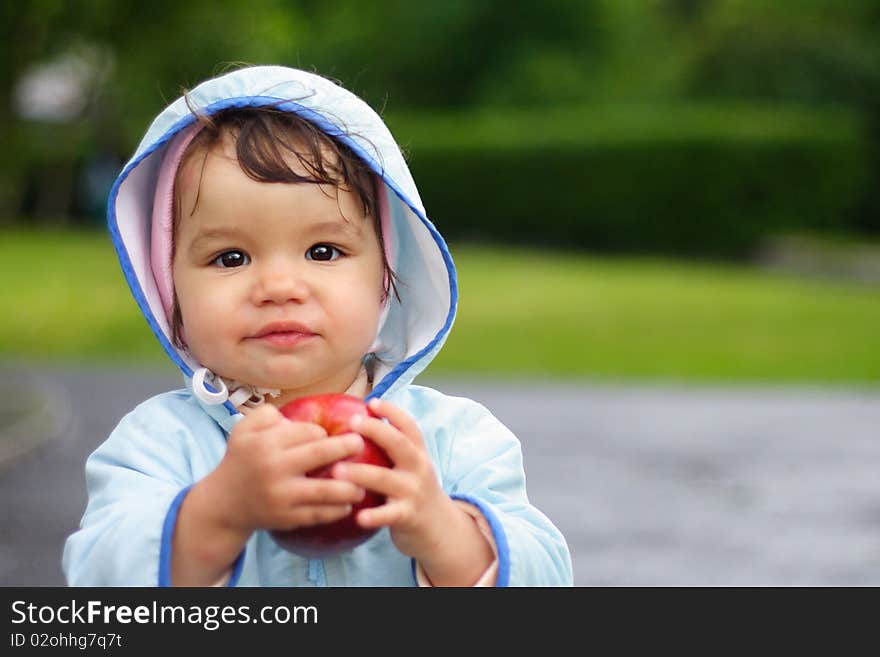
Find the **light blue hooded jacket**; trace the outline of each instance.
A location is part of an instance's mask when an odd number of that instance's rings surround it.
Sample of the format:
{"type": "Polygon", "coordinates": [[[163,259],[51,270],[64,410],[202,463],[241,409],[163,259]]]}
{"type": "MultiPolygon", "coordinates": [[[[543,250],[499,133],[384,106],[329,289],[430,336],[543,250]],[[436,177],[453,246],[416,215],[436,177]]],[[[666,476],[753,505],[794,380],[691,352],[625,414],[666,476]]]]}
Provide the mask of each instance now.
{"type": "MultiPolygon", "coordinates": [[[[189,104],[209,115],[230,107],[273,105],[300,115],[349,146],[381,177],[391,228],[392,262],[401,281],[399,301],[394,297],[378,337],[382,350],[370,397],[382,397],[403,409],[418,422],[442,487],[452,497],[476,505],[489,522],[498,554],[497,586],[551,586],[572,584],[571,559],[565,540],[553,523],[528,502],[520,445],[516,437],[481,404],[411,383],[440,350],[453,324],[457,302],[456,272],[445,242],[428,219],[401,152],[380,117],[358,97],[317,75],[282,67],[250,67],[206,81],[189,93],[189,104]]],[[[171,342],[169,323],[150,263],[150,225],[157,174],[167,145],[196,119],[182,97],[158,115],[111,190],[108,206],[109,229],[127,281],[138,304],[162,346],[183,373],[186,387],[150,398],[130,412],[86,462],[88,503],[79,529],[68,538],[63,553],[63,570],[70,586],[170,586],[171,543],[178,510],[191,485],[210,473],[223,458],[229,431],[242,417],[229,402],[211,405],[192,393],[192,373],[201,366],[171,342]]],[[[280,549],[266,531],[255,532],[234,564],[230,586],[413,586],[415,564],[393,546],[387,527],[353,550],[325,559],[307,559],[280,549]]]]}

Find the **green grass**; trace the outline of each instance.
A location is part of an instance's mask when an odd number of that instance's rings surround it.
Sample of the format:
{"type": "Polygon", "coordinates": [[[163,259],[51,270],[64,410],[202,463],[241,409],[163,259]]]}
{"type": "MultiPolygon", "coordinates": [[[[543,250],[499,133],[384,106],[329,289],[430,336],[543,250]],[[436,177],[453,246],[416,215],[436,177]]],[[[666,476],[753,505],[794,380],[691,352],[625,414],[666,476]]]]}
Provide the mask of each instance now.
{"type": "Polygon", "coordinates": [[[0,288],[0,304],[11,311],[0,325],[0,356],[21,357],[37,361],[115,361],[121,358],[137,361],[165,358],[164,353],[137,308],[124,280],[108,235],[100,232],[42,231],[5,231],[0,236],[0,275],[5,283],[0,288]]]}
{"type": "MultiPolygon", "coordinates": [[[[880,287],[863,284],[802,279],[741,267],[646,259],[601,258],[552,250],[537,251],[461,246],[451,248],[459,271],[460,302],[457,320],[445,347],[430,368],[430,373],[626,380],[651,380],[880,385],[880,287]]],[[[164,362],[165,357],[129,295],[107,236],[66,231],[6,231],[0,234],[0,300],[8,315],[0,325],[0,358],[38,361],[164,362]]]]}
{"type": "Polygon", "coordinates": [[[459,271],[461,297],[456,325],[431,370],[438,371],[615,379],[656,379],[689,381],[860,384],[880,385],[880,340],[876,339],[880,318],[880,287],[861,284],[800,279],[744,267],[697,264],[645,259],[609,259],[547,251],[539,252],[492,249],[462,248],[452,251],[459,271]]]}

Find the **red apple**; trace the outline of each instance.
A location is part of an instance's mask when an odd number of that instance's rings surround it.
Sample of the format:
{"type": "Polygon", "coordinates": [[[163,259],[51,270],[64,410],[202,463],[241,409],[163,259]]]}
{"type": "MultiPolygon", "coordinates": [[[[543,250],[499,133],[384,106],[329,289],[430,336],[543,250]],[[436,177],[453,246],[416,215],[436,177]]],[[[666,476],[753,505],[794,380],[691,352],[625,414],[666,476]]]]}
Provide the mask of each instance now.
{"type": "MultiPolygon", "coordinates": [[[[307,557],[324,557],[351,549],[364,542],[376,533],[377,529],[365,529],[357,525],[354,516],[361,509],[379,506],[385,502],[385,497],[368,490],[363,500],[353,505],[352,512],[344,518],[334,522],[287,530],[275,530],[270,532],[275,542],[288,551],[307,557]]],[[[330,436],[351,432],[349,425],[350,419],[357,415],[378,417],[369,410],[364,400],[350,395],[340,394],[322,394],[295,399],[278,409],[289,420],[314,423],[323,427],[330,436]]],[[[360,452],[343,460],[347,462],[372,464],[392,468],[391,462],[384,451],[369,439],[364,438],[364,447],[360,452]]],[[[332,464],[307,473],[307,477],[331,478],[332,464]]]]}

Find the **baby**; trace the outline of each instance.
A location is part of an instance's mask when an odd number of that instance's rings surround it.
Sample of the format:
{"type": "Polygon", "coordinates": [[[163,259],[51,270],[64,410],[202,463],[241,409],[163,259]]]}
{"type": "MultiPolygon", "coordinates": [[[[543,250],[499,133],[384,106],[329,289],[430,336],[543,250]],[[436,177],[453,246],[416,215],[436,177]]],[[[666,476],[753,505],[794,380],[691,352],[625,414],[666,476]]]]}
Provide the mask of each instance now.
{"type": "Polygon", "coordinates": [[[481,405],[411,383],[441,349],[453,322],[457,300],[456,272],[444,241],[427,218],[400,151],[379,117],[361,100],[320,76],[284,67],[250,67],[205,82],[160,114],[110,192],[109,227],[128,283],[153,332],[184,375],[186,387],[147,400],[128,414],[85,464],[90,499],[79,530],[67,538],[62,567],[72,585],[322,585],[337,586],[452,585],[571,585],[571,562],[565,540],[549,520],[527,501],[519,440],[481,405]],[[320,559],[290,554],[275,543],[269,531],[329,523],[347,515],[368,490],[385,496],[385,504],[356,513],[358,526],[380,530],[361,546],[320,559]],[[375,417],[352,422],[349,433],[329,438],[319,425],[287,420],[277,408],[295,398],[333,392],[366,398],[375,417]],[[394,467],[336,462],[361,450],[365,436],[385,450],[394,467]],[[331,479],[309,478],[305,473],[332,464],[331,479]]]}

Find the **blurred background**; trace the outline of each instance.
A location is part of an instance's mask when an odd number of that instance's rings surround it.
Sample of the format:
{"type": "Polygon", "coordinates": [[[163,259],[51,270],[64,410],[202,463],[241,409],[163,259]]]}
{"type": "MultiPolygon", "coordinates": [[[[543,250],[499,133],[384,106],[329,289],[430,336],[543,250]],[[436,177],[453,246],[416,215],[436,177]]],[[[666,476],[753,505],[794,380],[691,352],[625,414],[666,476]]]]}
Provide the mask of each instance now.
{"type": "MultiPolygon", "coordinates": [[[[406,153],[429,216],[450,243],[462,286],[459,314],[447,345],[424,376],[432,382],[510,407],[504,421],[527,430],[530,399],[577,438],[558,450],[540,435],[522,436],[532,495],[558,512],[549,514],[576,542],[578,583],[821,583],[878,578],[878,557],[855,562],[845,578],[839,570],[751,571],[741,551],[659,534],[676,562],[640,558],[641,571],[594,556],[640,547],[657,556],[639,519],[668,515],[676,526],[718,534],[735,505],[697,516],[685,511],[697,481],[723,497],[755,490],[754,469],[729,471],[733,444],[773,446],[781,472],[791,473],[790,457],[809,443],[815,457],[791,484],[791,520],[814,537],[830,533],[795,502],[838,456],[840,482],[856,480],[846,440],[858,441],[858,461],[867,478],[880,464],[876,431],[880,393],[880,35],[880,4],[873,0],[609,0],[358,2],[353,0],[234,2],[225,0],[75,1],[32,0],[0,7],[0,302],[8,310],[0,330],[0,477],[6,484],[2,511],[23,541],[0,546],[0,583],[55,583],[60,540],[76,525],[84,503],[83,459],[145,391],[123,383],[139,377],[155,392],[180,383],[127,291],[104,227],[108,188],[156,114],[186,88],[242,64],[278,63],[311,70],[339,81],[379,110],[406,153]],[[622,513],[607,490],[630,490],[650,479],[641,465],[611,478],[596,445],[624,446],[614,462],[633,463],[661,445],[676,463],[692,462],[696,448],[713,466],[656,471],[662,482],[687,484],[667,499],[646,493],[622,513]],[[55,492],[68,500],[51,533],[41,533],[29,519],[35,497],[21,492],[48,479],[67,482],[55,492]],[[561,460],[576,465],[567,492],[551,479],[561,460]],[[605,472],[601,487],[588,490],[586,472],[605,472]],[[727,572],[711,561],[725,555],[738,560],[727,572]],[[599,540],[615,517],[618,541],[599,540]],[[708,418],[695,435],[693,417],[708,418]]],[[[880,498],[867,483],[854,498],[834,487],[822,499],[861,509],[851,520],[866,555],[880,554],[880,498]]],[[[781,518],[761,514],[761,525],[743,525],[729,540],[759,545],[781,518]]],[[[842,541],[812,551],[839,565],[842,541]]],[[[790,564],[793,547],[785,544],[771,562],[790,564]]],[[[839,519],[838,506],[821,511],[839,519]]]]}

